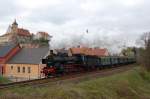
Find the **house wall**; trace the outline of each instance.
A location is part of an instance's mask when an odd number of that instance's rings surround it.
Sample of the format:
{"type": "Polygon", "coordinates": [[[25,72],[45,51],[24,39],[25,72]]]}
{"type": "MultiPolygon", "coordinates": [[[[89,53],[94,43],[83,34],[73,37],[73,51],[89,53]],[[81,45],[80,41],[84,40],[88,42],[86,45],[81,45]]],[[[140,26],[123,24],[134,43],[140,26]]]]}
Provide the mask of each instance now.
{"type": "Polygon", "coordinates": [[[19,43],[26,43],[31,41],[31,36],[22,36],[18,35],[16,36],[19,43]]]}
{"type": "Polygon", "coordinates": [[[11,79],[20,80],[18,81],[22,80],[26,80],[35,79],[42,78],[43,76],[41,73],[41,71],[44,66],[45,65],[35,64],[6,64],[5,68],[5,72],[4,76],[10,78],[11,79]],[[23,68],[25,68],[25,72],[23,72],[23,68]],[[19,73],[18,68],[20,68],[20,72],[19,73]],[[30,67],[30,73],[29,71],[28,67],[29,69],[30,67]]]}
{"type": "Polygon", "coordinates": [[[44,32],[38,32],[34,37],[34,39],[38,39],[43,38],[46,40],[49,40],[50,39],[50,35],[49,37],[48,33],[44,32]]]}
{"type": "Polygon", "coordinates": [[[9,35],[7,36],[0,36],[0,44],[5,44],[3,43],[9,42],[10,35],[9,37],[9,35]]]}

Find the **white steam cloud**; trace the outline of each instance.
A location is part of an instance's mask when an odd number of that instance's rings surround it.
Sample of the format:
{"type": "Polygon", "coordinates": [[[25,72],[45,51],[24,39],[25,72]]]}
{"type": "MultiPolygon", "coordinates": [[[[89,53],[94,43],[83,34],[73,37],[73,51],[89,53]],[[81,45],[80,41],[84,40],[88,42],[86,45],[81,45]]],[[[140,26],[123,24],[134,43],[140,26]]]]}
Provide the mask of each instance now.
{"type": "MultiPolygon", "coordinates": [[[[56,35],[57,34],[53,35],[53,36],[52,40],[49,42],[50,46],[50,49],[56,49],[67,48],[65,49],[72,47],[76,47],[80,45],[81,46],[93,48],[96,47],[103,48],[107,48],[110,53],[118,53],[122,50],[121,49],[127,46],[134,46],[134,41],[131,40],[133,39],[129,39],[129,35],[126,35],[122,33],[121,35],[116,34],[117,35],[111,35],[113,34],[109,32],[103,31],[99,32],[101,33],[85,33],[87,32],[83,33],[77,33],[79,34],[71,33],[60,33],[56,35]],[[122,36],[122,37],[119,36],[123,35],[122,36]],[[106,32],[105,34],[103,33],[106,32]]],[[[114,34],[116,33],[113,33],[114,34]]]]}

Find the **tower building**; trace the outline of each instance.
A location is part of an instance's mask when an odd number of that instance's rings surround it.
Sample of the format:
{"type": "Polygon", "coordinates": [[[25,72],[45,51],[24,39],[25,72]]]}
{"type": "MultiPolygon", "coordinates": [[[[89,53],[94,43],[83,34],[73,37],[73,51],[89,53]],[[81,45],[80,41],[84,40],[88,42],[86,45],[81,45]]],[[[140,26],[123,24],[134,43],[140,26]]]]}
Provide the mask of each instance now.
{"type": "Polygon", "coordinates": [[[26,43],[31,41],[32,36],[30,32],[29,31],[29,30],[21,28],[18,27],[18,22],[17,24],[16,18],[13,23],[9,26],[5,34],[1,36],[0,37],[0,44],[11,42],[18,43],[26,43]]]}

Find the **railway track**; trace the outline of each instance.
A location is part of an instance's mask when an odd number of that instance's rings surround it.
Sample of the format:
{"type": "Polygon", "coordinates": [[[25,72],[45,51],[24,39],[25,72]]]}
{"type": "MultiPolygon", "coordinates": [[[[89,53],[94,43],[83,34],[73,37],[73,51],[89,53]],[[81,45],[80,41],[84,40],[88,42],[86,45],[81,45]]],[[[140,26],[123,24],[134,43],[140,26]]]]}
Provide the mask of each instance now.
{"type": "Polygon", "coordinates": [[[86,76],[87,77],[92,77],[94,78],[99,77],[103,77],[111,75],[117,73],[129,70],[133,67],[136,67],[133,65],[124,65],[126,66],[121,66],[113,68],[111,68],[100,70],[93,71],[87,72],[78,73],[74,74],[66,75],[61,77],[57,77],[49,78],[38,79],[27,81],[16,82],[12,83],[4,84],[0,84],[0,90],[5,89],[11,88],[14,87],[18,87],[31,86],[35,87],[44,86],[52,82],[61,83],[62,83],[67,80],[74,81],[79,81],[77,80],[82,79],[86,76]]]}

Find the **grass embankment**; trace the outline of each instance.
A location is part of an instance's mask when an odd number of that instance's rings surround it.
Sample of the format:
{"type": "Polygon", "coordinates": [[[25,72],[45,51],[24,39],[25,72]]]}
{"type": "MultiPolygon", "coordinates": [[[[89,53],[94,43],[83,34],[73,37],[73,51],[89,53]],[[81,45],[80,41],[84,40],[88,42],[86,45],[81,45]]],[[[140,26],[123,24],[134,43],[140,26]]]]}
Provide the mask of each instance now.
{"type": "Polygon", "coordinates": [[[134,68],[134,69],[123,73],[117,74],[107,77],[95,79],[87,80],[75,83],[69,82],[58,84],[49,85],[45,87],[41,87],[35,88],[31,87],[15,88],[14,88],[7,90],[0,91],[1,95],[0,96],[5,99],[150,99],[150,73],[141,72],[140,73],[139,68],[134,68]]]}
{"type": "Polygon", "coordinates": [[[7,83],[12,82],[6,78],[5,78],[1,76],[0,77],[0,84],[1,84],[7,83]]]}

